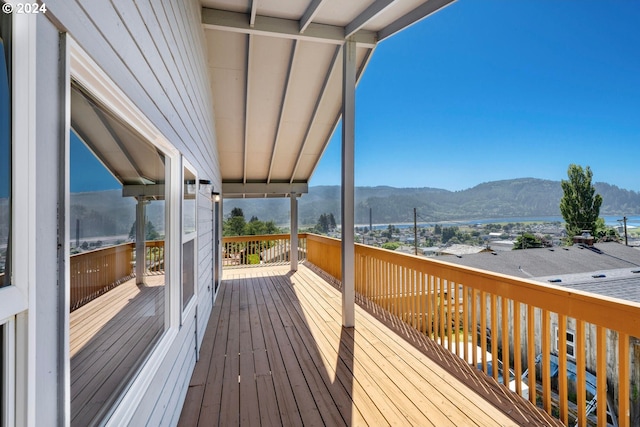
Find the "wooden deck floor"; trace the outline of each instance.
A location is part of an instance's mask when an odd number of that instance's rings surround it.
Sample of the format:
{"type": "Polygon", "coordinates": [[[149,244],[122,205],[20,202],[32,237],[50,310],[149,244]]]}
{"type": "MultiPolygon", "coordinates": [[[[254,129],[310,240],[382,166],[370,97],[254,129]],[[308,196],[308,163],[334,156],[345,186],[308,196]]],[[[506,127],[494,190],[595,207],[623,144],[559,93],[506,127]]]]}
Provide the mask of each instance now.
{"type": "Polygon", "coordinates": [[[94,420],[102,418],[131,379],[164,329],[164,275],[146,276],[146,286],[137,286],[134,278],[122,284],[70,314],[71,413],[71,424],[81,426],[91,425],[94,420]]]}
{"type": "Polygon", "coordinates": [[[341,296],[338,290],[302,264],[294,275],[285,269],[252,269],[227,271],[209,322],[198,362],[193,374],[179,423],[183,426],[281,425],[464,426],[558,425],[554,421],[518,396],[514,395],[420,334],[415,334],[387,315],[365,304],[356,308],[356,328],[341,328],[341,296]]]}

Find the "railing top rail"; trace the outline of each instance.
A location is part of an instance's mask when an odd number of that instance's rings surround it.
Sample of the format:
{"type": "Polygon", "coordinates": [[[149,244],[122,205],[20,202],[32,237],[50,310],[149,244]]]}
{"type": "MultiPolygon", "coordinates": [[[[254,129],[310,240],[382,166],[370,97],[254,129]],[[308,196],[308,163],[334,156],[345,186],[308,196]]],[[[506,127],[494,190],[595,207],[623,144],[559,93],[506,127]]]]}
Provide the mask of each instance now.
{"type": "MultiPolygon", "coordinates": [[[[368,256],[447,281],[463,285],[553,312],[563,314],[640,338],[640,303],[602,295],[576,289],[538,282],[530,279],[520,278],[459,265],[440,260],[401,253],[356,243],[356,254],[368,256]]],[[[340,244],[340,240],[317,235],[308,235],[308,241],[321,241],[330,245],[340,244]]]]}
{"type": "MultiPolygon", "coordinates": [[[[290,233],[285,233],[283,234],[257,235],[233,236],[225,236],[221,239],[223,243],[241,242],[254,241],[279,240],[290,239],[290,233]]],[[[297,237],[306,237],[306,233],[299,233],[297,237]]]]}
{"type": "Polygon", "coordinates": [[[135,246],[135,242],[129,242],[121,244],[103,247],[88,251],[80,252],[82,253],[73,254],[70,256],[71,258],[81,256],[97,255],[100,252],[124,250],[128,247],[135,246]]]}

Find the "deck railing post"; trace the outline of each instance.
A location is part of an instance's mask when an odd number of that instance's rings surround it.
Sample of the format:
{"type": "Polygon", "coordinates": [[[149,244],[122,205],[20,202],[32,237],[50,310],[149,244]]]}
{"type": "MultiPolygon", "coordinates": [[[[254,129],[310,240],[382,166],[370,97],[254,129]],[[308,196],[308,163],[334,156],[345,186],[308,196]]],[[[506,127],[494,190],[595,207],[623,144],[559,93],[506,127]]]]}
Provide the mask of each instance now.
{"type": "Polygon", "coordinates": [[[342,114],[342,150],[341,209],[342,257],[342,273],[343,327],[355,327],[355,284],[354,261],[355,257],[354,236],[354,182],[355,128],[355,97],[356,75],[356,42],[350,39],[343,44],[343,73],[342,114]]]}
{"type": "Polygon", "coordinates": [[[291,271],[297,271],[298,267],[298,209],[297,194],[291,192],[290,196],[291,202],[291,208],[290,227],[291,231],[290,238],[290,255],[291,271]]]}
{"type": "Polygon", "coordinates": [[[136,284],[140,285],[144,284],[144,277],[146,265],[146,253],[145,249],[146,243],[145,234],[145,206],[147,202],[141,197],[137,198],[136,213],[136,271],[135,269],[136,277],[136,284]]]}

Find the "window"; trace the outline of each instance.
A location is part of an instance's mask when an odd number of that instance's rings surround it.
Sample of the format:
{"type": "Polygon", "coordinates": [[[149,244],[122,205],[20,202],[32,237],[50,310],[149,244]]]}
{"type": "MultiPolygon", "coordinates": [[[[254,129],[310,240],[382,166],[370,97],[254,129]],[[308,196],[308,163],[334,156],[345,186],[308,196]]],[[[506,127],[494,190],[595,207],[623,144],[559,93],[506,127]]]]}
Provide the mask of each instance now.
{"type": "Polygon", "coordinates": [[[126,118],[112,111],[102,103],[98,96],[74,81],[71,86],[70,183],[70,302],[71,309],[69,326],[71,386],[71,425],[98,425],[110,412],[151,354],[167,328],[164,262],[166,211],[165,205],[169,168],[166,154],[127,123],[126,118]]]}
{"type": "Polygon", "coordinates": [[[0,287],[11,285],[11,248],[10,244],[11,234],[11,157],[11,71],[10,57],[11,53],[9,44],[11,23],[9,14],[0,13],[0,20],[0,287]]]}
{"type": "MultiPolygon", "coordinates": [[[[575,331],[571,330],[566,330],[566,353],[568,358],[575,359],[575,331]]],[[[559,335],[558,337],[559,329],[557,326],[554,326],[554,335],[555,339],[554,344],[554,349],[557,353],[559,350],[559,335]]]]}
{"type": "Polygon", "coordinates": [[[182,221],[183,238],[182,261],[182,302],[183,310],[188,305],[195,292],[195,247],[196,225],[196,195],[197,191],[196,176],[186,164],[186,160],[183,169],[183,192],[182,221]]]}

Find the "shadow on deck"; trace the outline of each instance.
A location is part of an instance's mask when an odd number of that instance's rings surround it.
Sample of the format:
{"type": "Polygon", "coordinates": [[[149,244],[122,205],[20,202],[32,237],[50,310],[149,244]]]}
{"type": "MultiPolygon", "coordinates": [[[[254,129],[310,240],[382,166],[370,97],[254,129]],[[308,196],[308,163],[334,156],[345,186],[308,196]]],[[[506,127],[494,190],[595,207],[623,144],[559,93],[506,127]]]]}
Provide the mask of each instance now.
{"type": "Polygon", "coordinates": [[[409,425],[432,426],[559,425],[558,422],[436,344],[374,305],[361,300],[356,308],[356,328],[341,327],[341,295],[336,285],[322,278],[322,273],[302,264],[297,273],[290,273],[287,268],[255,269],[226,271],[208,326],[179,422],[183,426],[196,426],[256,424],[265,425],[409,425]]]}

